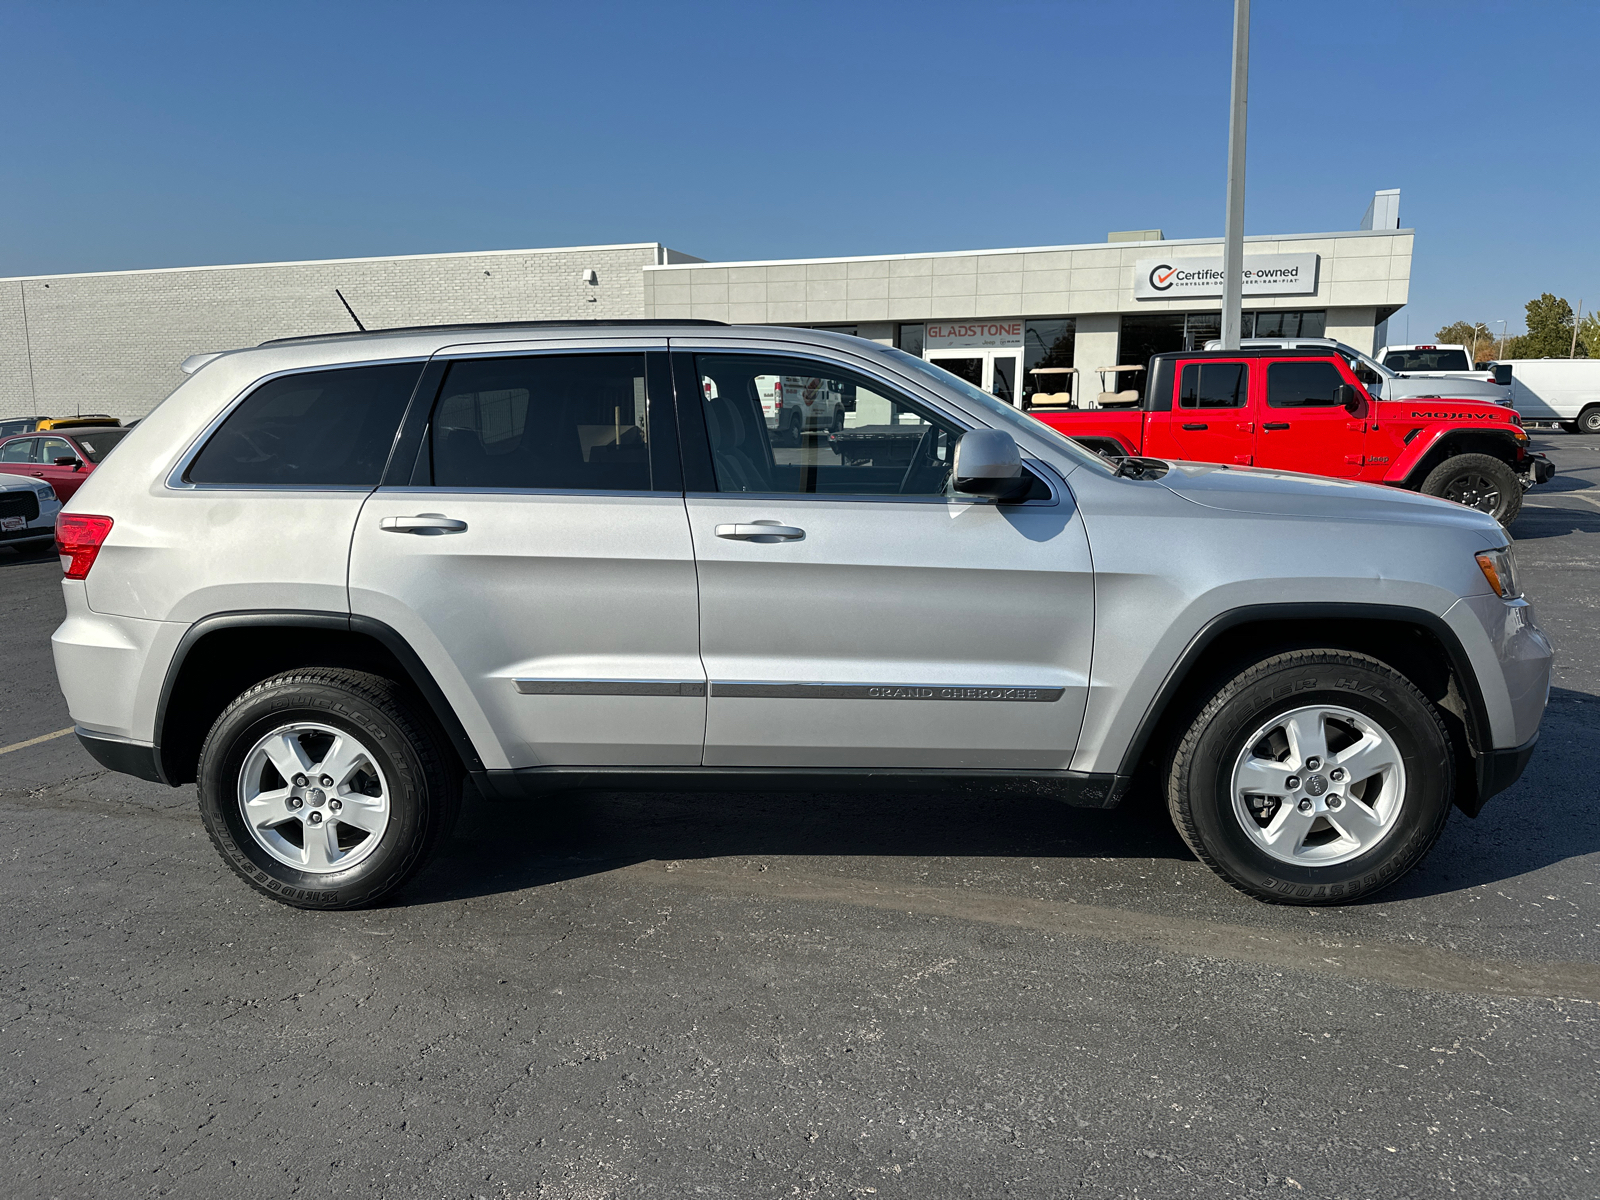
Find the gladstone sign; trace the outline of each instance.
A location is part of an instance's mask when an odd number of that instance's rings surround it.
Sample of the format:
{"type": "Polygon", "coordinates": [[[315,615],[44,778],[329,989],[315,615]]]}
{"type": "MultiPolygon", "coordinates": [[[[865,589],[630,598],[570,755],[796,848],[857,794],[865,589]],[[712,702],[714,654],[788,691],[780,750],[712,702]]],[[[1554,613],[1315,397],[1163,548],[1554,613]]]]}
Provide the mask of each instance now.
{"type": "Polygon", "coordinates": [[[946,322],[930,322],[925,326],[924,349],[957,348],[1006,348],[1023,346],[1024,322],[1017,320],[946,322]]]}
{"type": "MultiPolygon", "coordinates": [[[[1221,256],[1138,259],[1134,271],[1134,295],[1136,299],[1185,298],[1222,295],[1224,279],[1221,256]]],[[[1246,255],[1244,259],[1243,295],[1248,296],[1277,295],[1308,295],[1316,292],[1320,256],[1314,253],[1300,254],[1246,255]]]]}

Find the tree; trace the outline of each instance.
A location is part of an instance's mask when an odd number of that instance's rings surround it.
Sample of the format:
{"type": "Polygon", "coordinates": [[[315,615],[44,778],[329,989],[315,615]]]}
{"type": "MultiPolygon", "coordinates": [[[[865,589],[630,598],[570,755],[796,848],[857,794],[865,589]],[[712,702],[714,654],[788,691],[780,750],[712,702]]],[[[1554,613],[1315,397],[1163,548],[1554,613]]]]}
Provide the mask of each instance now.
{"type": "Polygon", "coordinates": [[[1436,341],[1443,344],[1458,344],[1466,346],[1473,363],[1494,359],[1499,345],[1485,322],[1458,321],[1439,330],[1436,336],[1436,341]]]}
{"type": "Polygon", "coordinates": [[[1592,311],[1579,321],[1578,326],[1579,337],[1578,354],[1600,359],[1600,314],[1592,311]]]}
{"type": "Polygon", "coordinates": [[[1567,357],[1571,351],[1574,317],[1573,310],[1568,302],[1549,293],[1545,293],[1526,305],[1527,334],[1515,340],[1516,354],[1507,353],[1506,357],[1528,358],[1567,357]]]}

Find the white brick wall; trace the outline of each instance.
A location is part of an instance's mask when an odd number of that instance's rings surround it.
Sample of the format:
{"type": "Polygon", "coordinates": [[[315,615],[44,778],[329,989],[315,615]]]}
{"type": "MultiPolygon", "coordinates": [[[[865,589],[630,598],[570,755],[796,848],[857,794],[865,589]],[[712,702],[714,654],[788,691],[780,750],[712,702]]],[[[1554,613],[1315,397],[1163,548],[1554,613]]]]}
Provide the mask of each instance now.
{"type": "Polygon", "coordinates": [[[642,267],[661,260],[682,261],[687,257],[649,244],[494,252],[0,279],[0,416],[106,412],[125,420],[145,414],[183,379],[178,364],[192,353],[251,345],[270,338],[352,329],[353,325],[334,292],[339,287],[367,328],[470,321],[644,317],[642,267]],[[582,272],[593,269],[597,285],[582,283],[582,272]]]}

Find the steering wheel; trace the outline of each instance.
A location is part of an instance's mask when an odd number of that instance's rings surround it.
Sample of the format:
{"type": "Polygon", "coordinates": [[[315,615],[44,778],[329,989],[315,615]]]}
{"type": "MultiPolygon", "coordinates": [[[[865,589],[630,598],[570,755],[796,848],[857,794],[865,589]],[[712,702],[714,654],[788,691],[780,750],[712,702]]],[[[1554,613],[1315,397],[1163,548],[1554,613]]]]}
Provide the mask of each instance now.
{"type": "Polygon", "coordinates": [[[921,461],[926,458],[930,464],[934,461],[932,451],[938,432],[938,426],[930,423],[920,437],[914,449],[906,470],[896,490],[898,494],[906,494],[918,469],[926,464],[921,461]]]}

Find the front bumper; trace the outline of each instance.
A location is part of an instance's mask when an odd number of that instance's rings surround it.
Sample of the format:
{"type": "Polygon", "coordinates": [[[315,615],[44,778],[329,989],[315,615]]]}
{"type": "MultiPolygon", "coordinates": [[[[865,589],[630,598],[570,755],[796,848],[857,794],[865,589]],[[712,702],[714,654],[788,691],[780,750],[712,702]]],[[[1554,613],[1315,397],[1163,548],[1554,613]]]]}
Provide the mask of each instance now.
{"type": "Polygon", "coordinates": [[[1520,474],[1520,479],[1524,490],[1547,482],[1555,476],[1556,470],[1554,465],[1543,452],[1528,452],[1525,457],[1520,474]]]}

